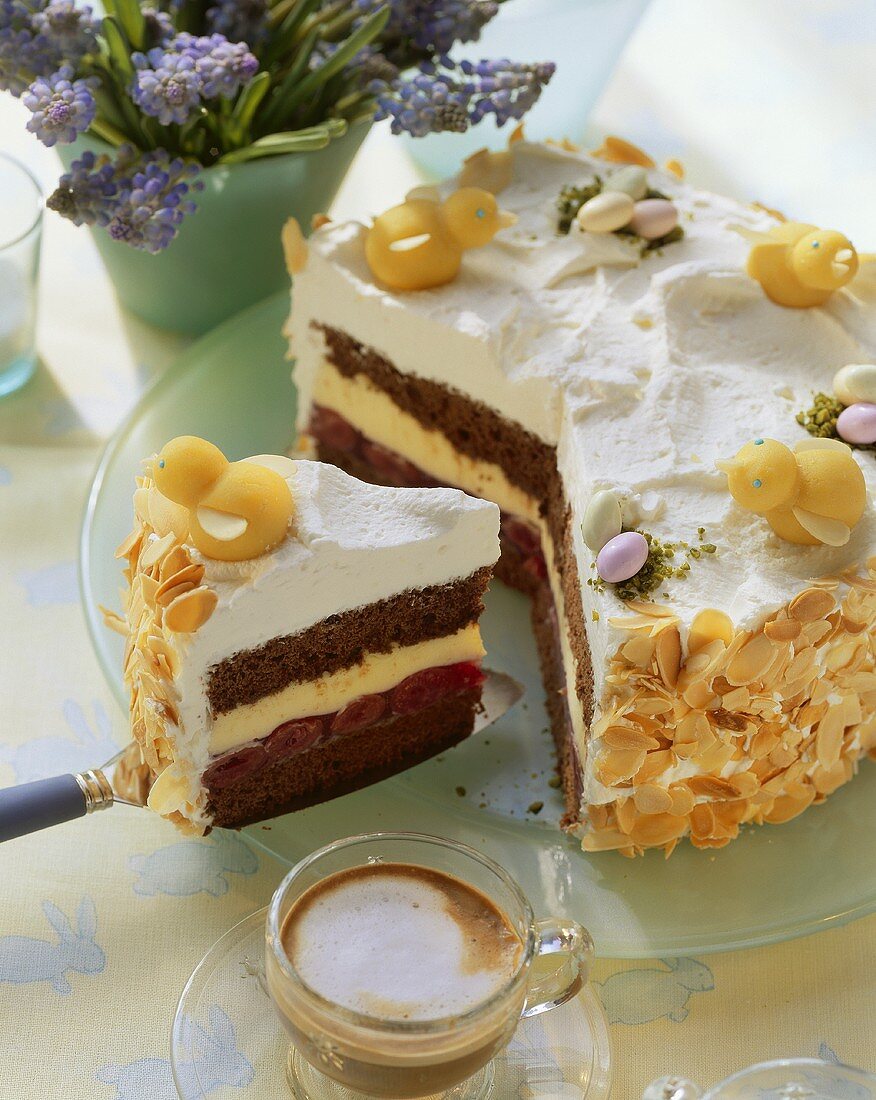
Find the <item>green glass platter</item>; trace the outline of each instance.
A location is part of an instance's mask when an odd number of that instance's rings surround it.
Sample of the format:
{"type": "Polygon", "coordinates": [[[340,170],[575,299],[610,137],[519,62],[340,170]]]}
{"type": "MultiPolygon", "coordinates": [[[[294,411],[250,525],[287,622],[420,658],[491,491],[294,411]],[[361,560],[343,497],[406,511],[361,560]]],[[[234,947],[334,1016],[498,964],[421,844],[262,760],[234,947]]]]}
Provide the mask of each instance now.
{"type": "MultiPolygon", "coordinates": [[[[492,727],[442,756],[363,791],[244,830],[248,840],[290,864],[323,843],[346,835],[382,829],[416,830],[456,838],[483,850],[516,875],[537,911],[571,915],[589,928],[602,957],[641,958],[737,949],[790,938],[834,926],[876,909],[876,765],[864,762],[856,780],[788,825],[747,829],[737,841],[719,851],[697,851],[684,841],[667,862],[657,851],[633,862],[613,853],[587,855],[557,828],[562,809],[560,794],[548,784],[554,764],[526,599],[495,582],[489,595],[483,625],[489,666],[511,673],[527,687],[524,701],[492,727]]],[[[121,571],[113,551],[130,529],[132,483],[143,459],[176,434],[198,434],[214,440],[231,457],[285,451],[292,445],[295,395],[281,330],[289,305],[285,292],[243,312],[191,346],[151,388],[108,445],[95,474],[81,536],[81,585],[86,617],[99,662],[121,706],[126,706],[121,678],[122,639],[104,628],[97,605],[118,606],[121,571]]]]}

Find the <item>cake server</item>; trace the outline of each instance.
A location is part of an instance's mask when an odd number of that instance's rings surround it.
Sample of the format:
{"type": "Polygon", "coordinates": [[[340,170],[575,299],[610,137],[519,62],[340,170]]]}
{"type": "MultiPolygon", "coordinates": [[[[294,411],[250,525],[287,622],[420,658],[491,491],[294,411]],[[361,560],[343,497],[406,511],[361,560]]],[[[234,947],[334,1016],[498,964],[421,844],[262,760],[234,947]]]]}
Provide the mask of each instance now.
{"type": "MultiPolygon", "coordinates": [[[[120,804],[142,808],[145,803],[121,797],[114,790],[110,773],[131,746],[126,746],[98,768],[43,779],[0,790],[0,843],[120,804]]],[[[490,726],[505,714],[523,695],[523,686],[505,673],[487,670],[483,685],[481,707],[476,716],[471,736],[490,726]]]]}

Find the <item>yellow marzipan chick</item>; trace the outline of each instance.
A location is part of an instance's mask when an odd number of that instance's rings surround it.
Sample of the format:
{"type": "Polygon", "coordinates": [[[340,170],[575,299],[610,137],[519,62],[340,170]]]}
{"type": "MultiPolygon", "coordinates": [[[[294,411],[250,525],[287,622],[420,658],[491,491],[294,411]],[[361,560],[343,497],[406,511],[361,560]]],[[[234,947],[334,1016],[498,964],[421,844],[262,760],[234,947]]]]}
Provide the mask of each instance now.
{"type": "Polygon", "coordinates": [[[757,439],[744,445],[733,459],[717,462],[717,467],[727,474],[729,492],[741,506],[764,517],[779,537],[795,544],[841,546],[848,542],[852,529],[861,518],[866,502],[866,488],[863,475],[849,447],[837,440],[824,438],[813,438],[799,443],[793,451],[783,443],[770,439],[757,439]]]}
{"type": "Polygon", "coordinates": [[[740,228],[736,229],[753,244],[747,263],[747,273],[760,283],[767,296],[777,304],[793,308],[806,308],[824,304],[834,292],[850,283],[858,272],[859,256],[849,239],[835,230],[822,230],[812,225],[796,222],[784,222],[764,234],[740,228]]]}
{"type": "Polygon", "coordinates": [[[204,556],[225,561],[239,561],[258,557],[283,541],[289,530],[295,511],[293,498],[286,479],[275,470],[254,461],[229,462],[216,446],[198,437],[182,436],[172,440],[163,447],[153,463],[153,475],[157,489],[165,497],[189,509],[189,532],[192,543],[204,556]]]}
{"type": "Polygon", "coordinates": [[[489,243],[500,229],[514,224],[516,216],[500,209],[494,195],[480,188],[464,187],[454,192],[444,201],[418,193],[377,217],[367,234],[365,245],[366,258],[373,275],[392,289],[407,291],[433,288],[453,281],[458,274],[464,250],[481,247],[489,243]]]}

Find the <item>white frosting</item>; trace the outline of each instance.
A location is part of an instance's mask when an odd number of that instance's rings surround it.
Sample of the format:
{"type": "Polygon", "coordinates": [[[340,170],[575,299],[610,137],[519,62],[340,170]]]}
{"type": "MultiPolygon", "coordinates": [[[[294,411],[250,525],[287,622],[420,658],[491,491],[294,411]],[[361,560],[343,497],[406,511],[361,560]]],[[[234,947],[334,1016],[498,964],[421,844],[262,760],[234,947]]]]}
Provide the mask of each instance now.
{"type": "MultiPolygon", "coordinates": [[[[701,192],[655,169],[648,172],[650,184],[668,194],[680,209],[685,238],[639,260],[635,245],[619,236],[556,232],[556,200],[562,187],[607,175],[615,166],[553,147],[522,143],[513,146],[514,182],[501,193],[501,205],[519,215],[517,224],[484,248],[465,253],[461,274],[453,283],[433,291],[394,293],[374,282],[363,256],[363,227],[353,224],[328,225],[311,237],[307,269],[295,277],[291,326],[301,427],[308,419],[310,396],[325,349],[310,320],[334,324],[387,356],[401,371],[442,382],[492,407],[558,448],[558,464],[570,507],[598,700],[606,661],[624,637],[607,620],[625,611],[610,589],[601,595],[586,585],[595,557],[580,537],[580,521],[594,490],[611,487],[627,500],[626,507],[657,537],[695,542],[700,525],[719,553],[693,562],[687,579],[667,582],[668,601],[684,629],[703,606],[723,609],[739,627],[754,627],[813,579],[867,558],[876,545],[876,518],[870,505],[844,548],[795,546],[778,540],[764,520],[734,503],[714,460],[733,455],[750,437],[770,436],[791,444],[807,436],[794,417],[844,364],[876,360],[876,309],[847,290],[836,293],[824,307],[801,310],[776,306],[744,271],[750,245],[731,227],[766,229],[775,224],[769,216],[724,198],[701,192]]],[[[871,495],[876,484],[876,464],[870,454],[856,452],[871,495]]]]}
{"type": "Polygon", "coordinates": [[[211,667],[240,651],[258,647],[274,637],[297,634],[329,616],[375,603],[407,590],[451,583],[495,562],[499,555],[497,506],[454,489],[397,489],[364,484],[330,465],[301,460],[295,463],[295,474],[287,479],[296,503],[295,532],[269,554],[246,562],[223,562],[202,558],[207,570],[203,582],[218,594],[218,606],[196,633],[175,637],[181,654],[180,671],[174,683],[180,720],[176,738],[177,772],[184,772],[192,786],[191,802],[196,802],[200,775],[208,763],[212,716],[205,691],[211,667]]]}

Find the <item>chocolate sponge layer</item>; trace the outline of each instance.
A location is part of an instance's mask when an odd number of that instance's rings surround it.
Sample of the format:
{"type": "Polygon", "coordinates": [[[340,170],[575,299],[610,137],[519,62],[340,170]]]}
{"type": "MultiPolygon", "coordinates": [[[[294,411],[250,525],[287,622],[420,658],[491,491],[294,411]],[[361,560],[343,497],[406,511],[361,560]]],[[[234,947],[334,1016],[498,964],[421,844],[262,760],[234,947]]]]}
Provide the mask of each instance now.
{"type": "Polygon", "coordinates": [[[331,616],[298,634],[276,637],[256,649],[240,651],[216,665],[210,671],[207,694],[214,715],[229,711],[240,705],[253,703],[294,683],[305,682],[358,664],[367,653],[386,653],[397,646],[404,646],[451,635],[478,620],[483,609],[483,598],[492,570],[487,566],[456,582],[404,592],[385,600],[331,616]]]}
{"type": "Polygon", "coordinates": [[[424,710],[400,716],[323,744],[318,744],[286,760],[266,767],[228,787],[208,791],[208,810],[214,827],[238,827],[335,798],[388,777],[423,761],[456,744],[471,733],[480,700],[481,687],[449,695],[424,710]]]}

